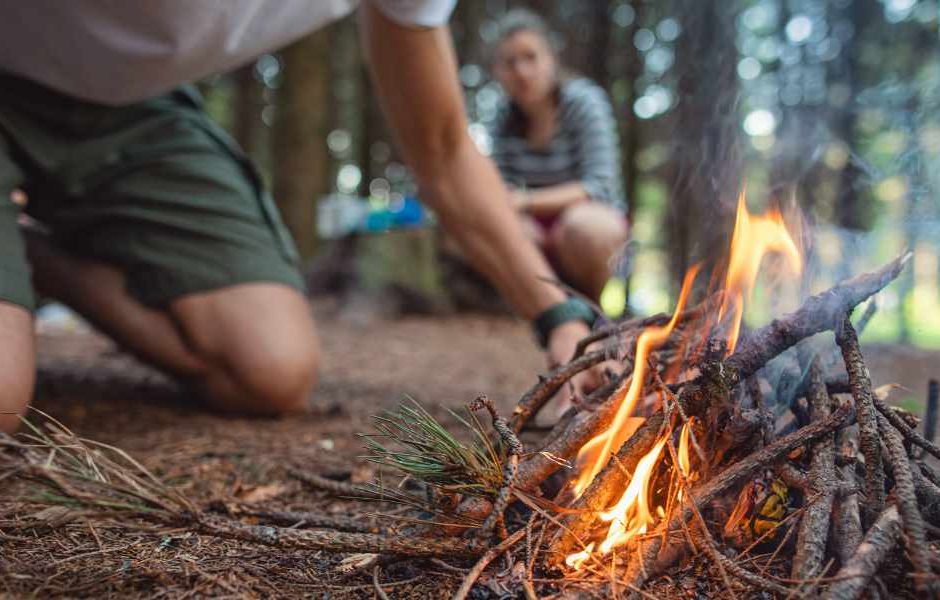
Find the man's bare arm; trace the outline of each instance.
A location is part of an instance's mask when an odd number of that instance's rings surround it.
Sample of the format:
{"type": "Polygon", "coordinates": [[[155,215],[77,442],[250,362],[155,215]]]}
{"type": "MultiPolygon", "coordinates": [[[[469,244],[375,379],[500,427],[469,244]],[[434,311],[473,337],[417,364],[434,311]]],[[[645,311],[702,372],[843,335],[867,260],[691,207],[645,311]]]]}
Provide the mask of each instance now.
{"type": "Polygon", "coordinates": [[[454,236],[473,264],[490,278],[520,315],[529,319],[564,299],[564,294],[554,286],[540,281],[540,277],[554,278],[551,269],[537,248],[526,239],[508,200],[508,193],[493,163],[479,153],[469,135],[454,53],[447,28],[416,29],[397,24],[366,1],[362,7],[362,33],[372,75],[385,111],[407,163],[416,176],[424,201],[435,210],[443,226],[454,236]]]}

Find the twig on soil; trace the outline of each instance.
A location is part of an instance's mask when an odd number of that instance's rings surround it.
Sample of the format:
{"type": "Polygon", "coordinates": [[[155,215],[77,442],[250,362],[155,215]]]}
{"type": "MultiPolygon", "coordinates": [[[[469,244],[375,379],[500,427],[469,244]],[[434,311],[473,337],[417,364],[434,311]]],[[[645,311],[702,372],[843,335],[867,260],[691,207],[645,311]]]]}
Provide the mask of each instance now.
{"type": "Polygon", "coordinates": [[[426,538],[409,536],[338,532],[329,530],[305,530],[247,524],[232,520],[203,515],[197,515],[192,525],[200,532],[222,538],[235,539],[277,547],[343,553],[371,553],[418,557],[477,557],[484,551],[484,547],[474,541],[448,537],[426,538]]]}
{"type": "Polygon", "coordinates": [[[836,336],[837,342],[841,348],[854,399],[859,430],[860,450],[865,460],[865,502],[862,507],[863,524],[871,524],[884,509],[886,496],[885,491],[885,479],[871,382],[868,370],[864,363],[856,333],[846,314],[836,336]]]}
{"type": "Polygon", "coordinates": [[[488,565],[520,540],[522,539],[526,532],[524,528],[515,532],[498,545],[491,548],[482,556],[470,571],[465,578],[457,592],[453,595],[452,600],[465,600],[471,589],[476,581],[488,565]]]}
{"type": "Polygon", "coordinates": [[[378,576],[380,567],[377,564],[373,570],[373,585],[377,594],[381,600],[389,600],[388,594],[384,591],[379,582],[378,576]]]}
{"type": "Polygon", "coordinates": [[[850,560],[844,564],[834,577],[835,582],[831,585],[823,596],[823,600],[853,600],[860,597],[869,586],[869,582],[883,562],[896,545],[901,533],[901,519],[896,506],[889,505],[866,534],[862,542],[850,560]]]}
{"type": "Polygon", "coordinates": [[[388,496],[382,494],[368,489],[356,484],[334,480],[315,473],[294,468],[290,468],[287,473],[296,479],[305,483],[318,490],[324,491],[339,497],[358,498],[372,500],[389,500],[388,496]]]}
{"type": "Polygon", "coordinates": [[[244,515],[253,517],[269,523],[297,528],[323,528],[341,531],[367,533],[374,532],[377,528],[359,520],[346,517],[330,516],[322,513],[305,511],[266,511],[245,507],[239,507],[234,511],[236,515],[244,515]]]}

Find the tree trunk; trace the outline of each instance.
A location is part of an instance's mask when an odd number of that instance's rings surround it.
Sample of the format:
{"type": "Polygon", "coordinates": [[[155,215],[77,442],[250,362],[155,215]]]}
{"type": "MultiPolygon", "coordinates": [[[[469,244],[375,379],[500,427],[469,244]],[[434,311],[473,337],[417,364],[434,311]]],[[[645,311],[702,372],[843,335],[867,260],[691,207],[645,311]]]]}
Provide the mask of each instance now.
{"type": "Polygon", "coordinates": [[[333,28],[326,28],[299,40],[282,51],[283,82],[277,93],[277,110],[273,133],[273,156],[274,194],[286,225],[292,234],[303,259],[311,258],[316,248],[316,199],[329,189],[330,158],[325,141],[331,119],[331,96],[329,92],[330,70],[329,51],[333,28]]]}
{"type": "MultiPolygon", "coordinates": [[[[667,220],[670,239],[671,270],[674,281],[678,282],[692,263],[721,256],[734,221],[735,200],[742,183],[742,159],[739,144],[737,108],[738,88],[736,75],[737,51],[734,44],[734,3],[702,2],[695,0],[678,0],[677,5],[683,31],[677,45],[678,102],[673,154],[675,177],[667,220]]],[[[715,265],[706,263],[703,267],[707,270],[715,265]]],[[[708,282],[707,276],[698,279],[708,282]]]]}

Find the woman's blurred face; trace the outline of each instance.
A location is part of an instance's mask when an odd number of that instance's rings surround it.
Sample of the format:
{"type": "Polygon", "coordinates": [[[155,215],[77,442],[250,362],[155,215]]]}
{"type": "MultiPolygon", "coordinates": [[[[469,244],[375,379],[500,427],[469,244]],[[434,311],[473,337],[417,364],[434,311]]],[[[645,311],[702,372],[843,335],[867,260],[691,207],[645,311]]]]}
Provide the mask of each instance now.
{"type": "Polygon", "coordinates": [[[541,35],[531,31],[523,30],[512,34],[500,43],[497,49],[494,64],[494,75],[505,91],[520,107],[532,106],[544,101],[553,91],[556,81],[556,64],[554,56],[546,41],[541,35]]]}

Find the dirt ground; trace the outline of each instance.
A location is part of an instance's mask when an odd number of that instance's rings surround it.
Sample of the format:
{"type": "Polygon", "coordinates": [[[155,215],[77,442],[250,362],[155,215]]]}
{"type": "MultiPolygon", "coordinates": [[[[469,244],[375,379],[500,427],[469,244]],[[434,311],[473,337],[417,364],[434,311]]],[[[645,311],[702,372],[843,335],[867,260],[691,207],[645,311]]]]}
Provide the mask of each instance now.
{"type": "MultiPolygon", "coordinates": [[[[232,418],[211,414],[185,395],[154,394],[138,384],[149,371],[118,351],[107,340],[90,333],[44,334],[39,341],[42,373],[83,373],[41,384],[36,405],[85,437],[119,446],[197,502],[253,502],[267,507],[313,510],[374,520],[374,506],[328,498],[288,476],[289,466],[327,474],[350,474],[354,481],[369,477],[373,472],[361,458],[362,446],[354,434],[370,430],[370,416],[396,406],[406,394],[417,399],[444,423],[454,424],[444,407],[458,408],[484,391],[507,412],[544,366],[526,325],[508,318],[475,316],[374,320],[357,317],[326,300],[316,305],[325,356],[314,411],[311,415],[275,420],[232,418]]],[[[305,596],[321,598],[376,597],[372,571],[344,577],[337,568],[340,557],[217,540],[183,531],[151,530],[94,518],[82,513],[46,515],[57,527],[44,527],[26,490],[0,482],[0,597],[88,596],[92,597],[305,596]]],[[[427,560],[382,564],[375,575],[389,597],[447,597],[458,587],[463,573],[427,560]]],[[[925,397],[927,377],[940,375],[939,354],[906,348],[882,347],[866,349],[875,384],[897,382],[907,386],[911,403],[925,397]]]]}

